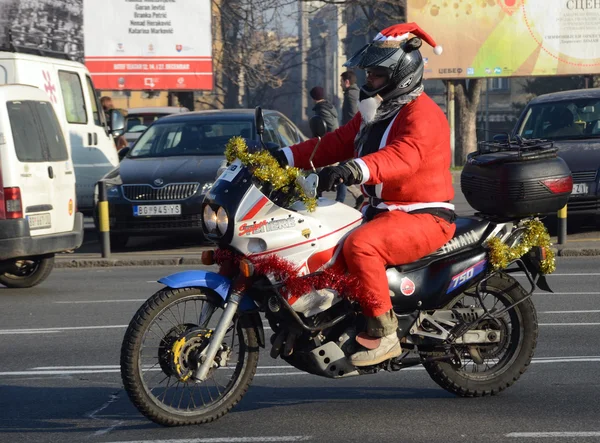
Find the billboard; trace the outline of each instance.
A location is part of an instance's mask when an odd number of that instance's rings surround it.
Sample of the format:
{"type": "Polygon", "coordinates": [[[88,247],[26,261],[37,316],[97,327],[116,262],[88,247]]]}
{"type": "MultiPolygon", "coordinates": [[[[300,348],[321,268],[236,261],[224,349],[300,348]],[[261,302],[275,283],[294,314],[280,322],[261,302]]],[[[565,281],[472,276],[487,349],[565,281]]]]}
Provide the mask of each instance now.
{"type": "Polygon", "coordinates": [[[449,79],[486,77],[571,75],[600,73],[600,0],[407,0],[407,15],[408,21],[417,23],[445,49],[440,56],[434,55],[432,49],[425,44],[421,49],[426,62],[425,77],[431,79],[449,79]]]}
{"type": "Polygon", "coordinates": [[[99,89],[111,90],[210,90],[213,86],[211,19],[211,0],[84,0],[84,33],[85,63],[92,74],[95,86],[99,89]]]}

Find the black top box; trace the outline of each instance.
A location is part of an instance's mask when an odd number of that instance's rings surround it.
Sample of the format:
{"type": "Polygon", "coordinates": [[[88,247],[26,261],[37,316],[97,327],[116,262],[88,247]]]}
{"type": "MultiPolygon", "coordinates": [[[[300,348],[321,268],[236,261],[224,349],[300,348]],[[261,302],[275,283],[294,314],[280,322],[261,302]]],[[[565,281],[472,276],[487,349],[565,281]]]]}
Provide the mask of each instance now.
{"type": "Polygon", "coordinates": [[[468,155],[467,163],[464,167],[461,176],[461,189],[468,203],[481,214],[507,219],[555,213],[566,205],[572,190],[572,180],[570,168],[557,154],[558,149],[553,147],[553,143],[546,140],[529,140],[518,138],[501,142],[482,142],[478,144],[478,150],[468,155]]]}

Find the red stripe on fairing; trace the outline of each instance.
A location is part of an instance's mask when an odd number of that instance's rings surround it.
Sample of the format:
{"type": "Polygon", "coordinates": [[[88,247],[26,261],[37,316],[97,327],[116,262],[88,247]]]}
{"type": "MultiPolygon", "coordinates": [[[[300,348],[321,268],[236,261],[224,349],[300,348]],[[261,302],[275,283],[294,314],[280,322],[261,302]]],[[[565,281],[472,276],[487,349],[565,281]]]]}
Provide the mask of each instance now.
{"type": "Polygon", "coordinates": [[[336,230],[315,239],[311,239],[300,243],[285,247],[271,251],[268,251],[261,253],[251,255],[252,257],[256,257],[275,253],[292,248],[296,247],[325,238],[347,228],[357,223],[362,221],[362,217],[353,222],[336,230]]]}
{"type": "Polygon", "coordinates": [[[242,221],[248,220],[253,218],[266,204],[269,200],[267,197],[262,197],[255,205],[254,207],[250,209],[246,215],[242,218],[242,221]]]}
{"type": "Polygon", "coordinates": [[[339,245],[337,245],[329,249],[322,251],[312,255],[307,261],[308,267],[310,273],[316,272],[322,266],[330,261],[339,245]]]}

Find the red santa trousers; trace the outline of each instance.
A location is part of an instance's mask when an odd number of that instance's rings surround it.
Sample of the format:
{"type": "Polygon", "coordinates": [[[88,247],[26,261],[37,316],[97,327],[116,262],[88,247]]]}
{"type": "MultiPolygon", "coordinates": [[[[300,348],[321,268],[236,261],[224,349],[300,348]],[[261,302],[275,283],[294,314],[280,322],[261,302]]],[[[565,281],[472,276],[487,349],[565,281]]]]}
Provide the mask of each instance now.
{"type": "Polygon", "coordinates": [[[379,316],[389,311],[392,307],[386,271],[386,265],[397,265],[408,264],[436,251],[453,237],[455,230],[455,225],[430,214],[411,214],[398,210],[380,213],[371,221],[351,232],[344,242],[343,251],[344,258],[350,273],[358,277],[370,295],[377,299],[377,308],[362,306],[364,315],[371,317],[379,316]]]}

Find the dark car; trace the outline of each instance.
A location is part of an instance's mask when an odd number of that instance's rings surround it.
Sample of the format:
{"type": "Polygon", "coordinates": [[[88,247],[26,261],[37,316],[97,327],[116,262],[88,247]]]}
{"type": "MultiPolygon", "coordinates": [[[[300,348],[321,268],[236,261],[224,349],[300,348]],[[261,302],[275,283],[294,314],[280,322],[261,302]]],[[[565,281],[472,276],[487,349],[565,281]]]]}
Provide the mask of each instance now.
{"type": "MultiPolygon", "coordinates": [[[[254,110],[249,109],[190,112],[166,116],[155,121],[140,137],[118,166],[102,179],[107,182],[107,193],[112,246],[124,246],[129,236],[136,235],[143,236],[191,233],[201,236],[201,204],[205,194],[226,165],[224,154],[226,143],[234,136],[242,136],[252,145],[257,145],[258,138],[254,122],[254,110]]],[[[271,148],[279,148],[307,140],[300,130],[283,115],[276,111],[264,110],[265,128],[263,140],[271,148]]]]}
{"type": "Polygon", "coordinates": [[[532,100],[525,108],[516,124],[512,136],[518,135],[524,138],[541,138],[553,141],[555,147],[559,148],[558,155],[563,158],[571,170],[573,179],[573,191],[568,203],[569,217],[573,215],[600,215],[600,188],[598,182],[598,171],[600,167],[600,89],[583,89],[542,95],[532,100]]]}

